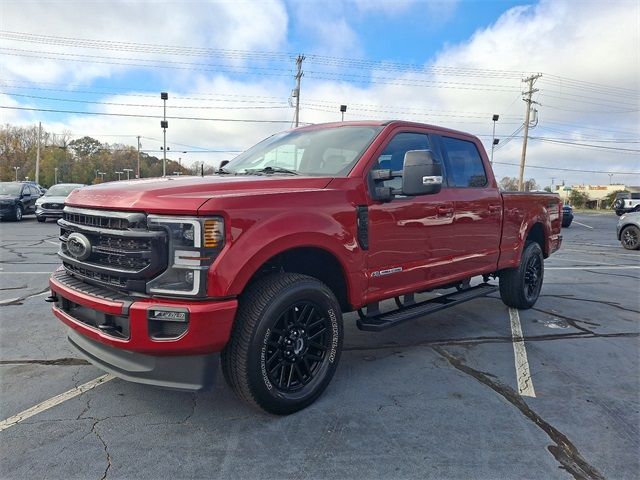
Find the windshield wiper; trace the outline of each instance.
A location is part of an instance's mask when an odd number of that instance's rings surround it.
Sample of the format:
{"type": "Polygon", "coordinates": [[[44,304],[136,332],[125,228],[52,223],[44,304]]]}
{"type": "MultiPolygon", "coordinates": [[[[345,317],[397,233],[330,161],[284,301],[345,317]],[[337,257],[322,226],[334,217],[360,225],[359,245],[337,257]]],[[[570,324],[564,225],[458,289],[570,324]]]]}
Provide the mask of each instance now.
{"type": "Polygon", "coordinates": [[[268,166],[263,168],[249,169],[245,169],[245,173],[259,173],[257,174],[263,173],[268,174],[279,173],[283,173],[295,175],[299,175],[297,171],[291,170],[284,168],[276,166],[268,166]]]}

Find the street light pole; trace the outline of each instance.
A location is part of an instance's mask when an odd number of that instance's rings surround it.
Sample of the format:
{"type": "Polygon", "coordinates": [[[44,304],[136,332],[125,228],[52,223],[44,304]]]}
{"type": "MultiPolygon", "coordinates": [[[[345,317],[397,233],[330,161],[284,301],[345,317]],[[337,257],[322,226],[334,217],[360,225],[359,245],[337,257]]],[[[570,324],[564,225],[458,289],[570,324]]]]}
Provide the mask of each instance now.
{"type": "Polygon", "coordinates": [[[134,171],[133,170],[133,169],[124,168],[126,169],[122,169],[127,173],[127,180],[130,180],[130,172],[134,171]]]}
{"type": "Polygon", "coordinates": [[[612,178],[614,174],[612,173],[607,174],[609,175],[610,180],[609,185],[612,185],[612,178]]]}
{"type": "Polygon", "coordinates": [[[498,114],[494,114],[492,118],[493,122],[492,144],[491,153],[491,157],[490,162],[492,165],[493,161],[493,157],[495,146],[500,141],[496,142],[495,135],[496,122],[500,119],[498,114]]]}
{"type": "Polygon", "coordinates": [[[121,171],[117,171],[115,172],[118,176],[118,181],[122,180],[121,179],[121,175],[125,172],[121,171]]]}
{"type": "Polygon", "coordinates": [[[55,182],[53,183],[57,184],[58,182],[58,167],[54,167],[54,172],[55,182]]]}
{"type": "Polygon", "coordinates": [[[15,166],[13,167],[15,171],[15,180],[17,183],[18,179],[18,171],[20,168],[19,166],[15,166]]]}
{"type": "Polygon", "coordinates": [[[161,99],[163,100],[164,110],[163,119],[161,122],[161,127],[163,130],[163,142],[164,146],[163,151],[163,172],[162,177],[166,176],[166,130],[168,127],[168,123],[166,119],[166,102],[168,98],[168,92],[161,92],[161,99]]]}

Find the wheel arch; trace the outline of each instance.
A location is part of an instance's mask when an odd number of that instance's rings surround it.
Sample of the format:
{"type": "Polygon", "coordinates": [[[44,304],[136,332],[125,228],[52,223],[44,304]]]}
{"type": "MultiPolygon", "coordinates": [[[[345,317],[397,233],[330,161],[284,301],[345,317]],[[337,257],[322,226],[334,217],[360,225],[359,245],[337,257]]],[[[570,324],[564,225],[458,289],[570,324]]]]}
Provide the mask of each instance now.
{"type": "Polygon", "coordinates": [[[347,276],[343,266],[335,255],[327,249],[316,246],[299,246],[282,251],[272,256],[261,264],[253,273],[244,286],[243,290],[259,279],[268,274],[278,271],[303,274],[316,278],[328,286],[336,297],[343,311],[349,311],[353,309],[349,301],[349,290],[347,276]]]}

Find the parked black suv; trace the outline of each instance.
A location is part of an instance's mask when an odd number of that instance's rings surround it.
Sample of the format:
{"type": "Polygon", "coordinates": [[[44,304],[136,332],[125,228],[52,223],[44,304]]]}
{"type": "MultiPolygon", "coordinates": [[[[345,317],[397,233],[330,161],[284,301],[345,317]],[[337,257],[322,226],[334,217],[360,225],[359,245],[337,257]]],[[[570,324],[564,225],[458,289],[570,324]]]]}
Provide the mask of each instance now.
{"type": "Polygon", "coordinates": [[[573,211],[572,207],[569,205],[563,205],[562,212],[562,228],[566,228],[570,226],[574,218],[573,211]]]}
{"type": "Polygon", "coordinates": [[[40,196],[40,190],[34,185],[28,183],[18,182],[0,182],[0,219],[9,218],[18,221],[22,220],[23,215],[28,214],[34,214],[36,209],[35,205],[37,200],[40,196]]]}

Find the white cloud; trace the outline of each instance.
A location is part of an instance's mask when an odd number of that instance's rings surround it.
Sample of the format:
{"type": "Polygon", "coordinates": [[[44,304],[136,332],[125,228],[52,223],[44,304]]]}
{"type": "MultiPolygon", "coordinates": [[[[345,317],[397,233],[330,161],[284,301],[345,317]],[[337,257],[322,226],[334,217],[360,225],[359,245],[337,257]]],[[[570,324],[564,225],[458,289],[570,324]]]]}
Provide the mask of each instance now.
{"type": "MultiPolygon", "coordinates": [[[[496,136],[504,139],[522,124],[525,106],[520,93],[523,86],[519,72],[543,72],[543,77],[537,82],[540,124],[530,132],[532,136],[566,139],[588,144],[638,149],[638,144],[618,144],[616,139],[640,138],[640,107],[637,94],[640,89],[640,27],[637,22],[640,6],[635,2],[614,2],[603,8],[598,3],[545,0],[534,6],[516,7],[504,13],[492,26],[478,30],[468,41],[444,47],[422,72],[400,72],[383,68],[370,72],[373,83],[367,85],[320,80],[310,75],[302,79],[302,122],[339,121],[339,104],[348,104],[346,119],[375,118],[379,119],[400,118],[447,126],[480,135],[489,150],[493,114],[500,114],[496,136]],[[484,75],[482,70],[500,70],[506,74],[484,75]],[[629,89],[630,95],[617,96],[618,88],[629,89]],[[613,85],[613,89],[592,84],[613,85]],[[557,78],[578,79],[580,83],[557,78]]],[[[240,106],[244,103],[178,99],[186,97],[266,101],[276,101],[283,107],[293,86],[293,77],[266,76],[233,80],[219,73],[185,71],[179,87],[170,92],[169,115],[267,119],[292,119],[290,108],[239,110],[207,109],[177,110],[175,106],[240,106]],[[246,97],[205,97],[211,93],[246,97]]],[[[353,14],[347,10],[352,3],[295,3],[289,12],[297,30],[306,30],[316,53],[353,58],[362,48],[362,38],[352,24],[353,14]]],[[[288,128],[287,124],[234,123],[171,120],[167,140],[185,144],[219,148],[246,148],[271,133],[288,128]]],[[[639,170],[638,156],[604,149],[575,148],[533,140],[529,144],[527,164],[589,170],[626,171],[639,170]]],[[[257,11],[242,1],[219,32],[242,31],[234,41],[259,51],[271,49],[287,50],[286,11],[260,3],[265,12],[257,11]],[[230,28],[235,18],[239,26],[230,28]]],[[[103,141],[135,144],[131,137],[110,137],[125,133],[158,139],[143,141],[145,148],[159,149],[162,133],[157,119],[76,116],[64,123],[46,125],[49,130],[89,134],[103,141]]],[[[188,19],[193,13],[173,19],[182,32],[166,35],[134,34],[126,40],[141,42],[192,45],[221,46],[225,35],[202,30],[209,20],[188,19]]],[[[552,177],[570,182],[606,183],[609,179],[606,174],[573,173],[529,168],[526,174],[546,186],[552,177]]],[[[521,137],[496,150],[496,162],[519,163],[521,137]]],[[[229,156],[213,154],[187,154],[186,161],[203,160],[213,163],[229,156]]],[[[153,108],[126,107],[128,113],[159,113],[157,95],[149,101],[153,108]]],[[[517,166],[495,165],[497,176],[517,174],[517,166]]],[[[101,26],[100,36],[84,31],[74,32],[74,36],[104,38],[109,27],[101,26]]],[[[111,95],[103,101],[131,104],[133,97],[111,95]]],[[[640,176],[614,178],[639,185],[640,176]]],[[[12,121],[32,121],[33,116],[12,115],[12,121]]],[[[124,107],[104,107],[101,112],[122,112],[124,107]]],[[[171,158],[177,158],[180,147],[172,145],[171,158]]],[[[125,18],[124,22],[131,30],[137,22],[125,18]]],[[[375,14],[361,6],[360,14],[375,14]]],[[[257,107],[276,104],[254,103],[257,107]]],[[[109,18],[123,18],[121,12],[109,18]]],[[[44,77],[32,68],[32,75],[44,77]]],[[[155,5],[144,3],[148,10],[155,5]]]]}
{"type": "MultiPolygon", "coordinates": [[[[269,51],[283,48],[286,38],[288,15],[282,2],[274,1],[256,3],[207,1],[183,2],[129,1],[125,0],[99,1],[5,1],[2,6],[2,30],[92,40],[235,50],[269,51]]],[[[55,61],[36,57],[54,56],[42,52],[57,52],[96,55],[96,50],[66,46],[19,42],[3,39],[3,47],[13,49],[12,55],[20,54],[15,49],[34,51],[9,61],[2,72],[4,76],[32,79],[36,69],[51,82],[63,81],[86,82],[96,78],[108,76],[133,68],[129,66],[100,63],[100,57],[119,57],[123,63],[136,63],[139,57],[150,60],[168,57],[160,55],[152,48],[146,53],[112,50],[100,51],[92,64],[55,61]]],[[[172,60],[203,61],[202,57],[191,57],[183,55],[172,60]]],[[[238,58],[222,59],[234,63],[238,58]]]]}

